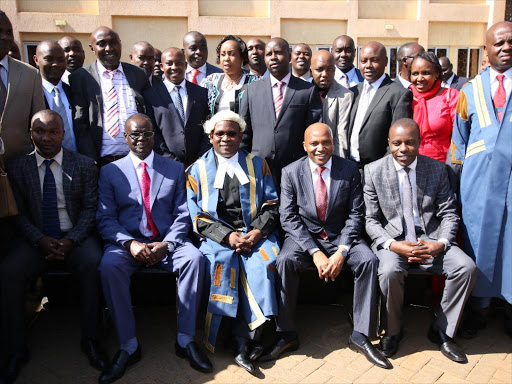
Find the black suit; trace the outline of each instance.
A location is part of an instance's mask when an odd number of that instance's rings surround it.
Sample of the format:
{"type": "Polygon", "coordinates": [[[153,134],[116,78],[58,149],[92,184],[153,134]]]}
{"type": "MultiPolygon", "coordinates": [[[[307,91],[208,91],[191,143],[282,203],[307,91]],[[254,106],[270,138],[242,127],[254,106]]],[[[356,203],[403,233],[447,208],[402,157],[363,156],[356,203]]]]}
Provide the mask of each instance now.
{"type": "Polygon", "coordinates": [[[364,226],[364,205],[360,174],[356,164],[348,160],[333,155],[330,173],[330,183],[326,216],[323,222],[318,217],[315,201],[315,192],[309,158],[305,157],[284,168],[282,172],[280,203],[280,218],[282,227],[285,232],[285,240],[277,261],[279,304],[278,331],[294,331],[293,315],[296,306],[299,284],[299,272],[310,269],[316,270],[312,257],[308,251],[318,247],[328,258],[335,253],[341,244],[350,248],[345,264],[354,274],[354,330],[368,336],[374,336],[376,329],[376,293],[377,285],[376,278],[378,261],[361,236],[364,226]],[[320,235],[323,229],[328,237],[324,240],[320,235]]]}
{"type": "Polygon", "coordinates": [[[240,114],[248,124],[244,134],[243,148],[265,159],[269,164],[275,184],[279,188],[281,172],[282,168],[305,155],[302,143],[304,139],[304,131],[310,125],[321,120],[322,114],[322,104],[316,87],[312,84],[295,77],[291,76],[285,92],[281,110],[276,119],[270,78],[265,78],[248,85],[243,95],[240,114]]]}
{"type": "MultiPolygon", "coordinates": [[[[386,74],[385,78],[371,101],[363,120],[359,135],[359,145],[360,163],[364,165],[381,158],[385,155],[388,147],[387,137],[389,129],[394,122],[402,118],[412,118],[412,94],[410,90],[406,89],[398,82],[392,81],[386,74]]],[[[350,148],[351,137],[360,98],[360,94],[363,88],[364,82],[349,89],[355,94],[350,114],[350,120],[348,136],[348,147],[350,148]]]]}
{"type": "MultiPolygon", "coordinates": [[[[96,61],[91,64],[80,69],[72,73],[69,78],[74,106],[75,111],[74,122],[74,128],[78,152],[90,157],[98,162],[100,158],[102,144],[103,126],[103,99],[101,87],[96,61]]],[[[145,106],[142,94],[150,85],[148,78],[144,71],[137,67],[127,63],[121,63],[123,70],[134,96],[138,112],[145,113],[145,106]]]]}
{"type": "Polygon", "coordinates": [[[152,87],[157,85],[161,83],[163,81],[161,77],[156,76],[152,75],[151,78],[150,86],[152,87]]]}
{"type": "MultiPolygon", "coordinates": [[[[25,282],[30,278],[36,276],[49,265],[37,244],[44,235],[42,193],[36,157],[34,153],[7,162],[9,176],[20,214],[14,218],[19,238],[15,240],[13,249],[0,264],[0,280],[1,306],[3,315],[1,344],[7,353],[22,353],[25,347],[24,316],[25,282]]],[[[63,148],[62,167],[62,184],[66,209],[73,227],[62,237],[74,241],[76,245],[66,257],[64,264],[78,274],[80,282],[82,338],[96,338],[97,325],[99,276],[97,268],[102,255],[101,243],[94,232],[97,203],[97,171],[93,160],[63,148]]]]}
{"type": "Polygon", "coordinates": [[[208,117],[208,93],[206,89],[190,82],[186,81],[187,103],[187,109],[185,113],[185,127],[183,127],[180,116],[163,81],[144,92],[147,114],[152,119],[156,129],[155,150],[162,155],[184,163],[186,167],[190,165],[209,149],[210,145],[202,125],[208,117]]]}
{"type": "Polygon", "coordinates": [[[455,75],[451,84],[450,83],[450,88],[456,89],[456,90],[460,91],[464,85],[468,82],[468,78],[464,77],[461,77],[455,74],[455,75]]]}

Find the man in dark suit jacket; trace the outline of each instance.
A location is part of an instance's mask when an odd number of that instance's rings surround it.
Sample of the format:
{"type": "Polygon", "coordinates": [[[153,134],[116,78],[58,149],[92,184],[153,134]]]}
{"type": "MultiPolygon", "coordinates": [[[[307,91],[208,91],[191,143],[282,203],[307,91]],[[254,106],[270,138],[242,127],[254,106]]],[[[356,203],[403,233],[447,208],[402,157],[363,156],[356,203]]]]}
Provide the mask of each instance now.
{"type": "Polygon", "coordinates": [[[132,46],[132,52],[129,56],[132,64],[144,70],[144,71],[148,77],[148,79],[150,86],[154,86],[162,81],[161,77],[157,76],[153,76],[153,74],[155,63],[155,50],[151,44],[145,41],[139,41],[132,46]]]}
{"type": "Polygon", "coordinates": [[[441,352],[451,360],[461,363],[468,362],[464,352],[451,338],[455,336],[465,303],[475,282],[477,270],[473,260],[456,246],[456,237],[460,220],[457,213],[457,208],[448,178],[446,167],[443,163],[418,154],[420,143],[419,126],[412,119],[400,119],[389,130],[389,143],[391,154],[366,166],[364,192],[366,208],[366,232],[373,241],[372,249],[379,259],[379,281],[383,302],[381,321],[386,334],[381,341],[381,349],[386,357],[391,357],[397,352],[400,339],[403,335],[402,312],[404,293],[404,280],[411,265],[417,265],[424,270],[447,277],[440,307],[428,333],[428,339],[440,346],[441,352]]]}
{"type": "Polygon", "coordinates": [[[80,282],[82,339],[82,349],[86,354],[91,365],[102,370],[107,362],[96,341],[98,320],[98,295],[99,282],[98,267],[102,253],[101,241],[94,233],[97,198],[97,170],[92,160],[61,147],[64,136],[62,119],[58,113],[50,110],[44,110],[35,114],[32,120],[31,136],[36,150],[30,154],[8,161],[9,175],[19,212],[14,221],[20,238],[15,240],[14,248],[0,263],[0,301],[3,315],[1,348],[9,359],[6,372],[8,382],[15,379],[19,371],[28,358],[24,327],[24,293],[27,280],[37,275],[51,263],[61,263],[78,274],[80,282]]]}
{"type": "Polygon", "coordinates": [[[354,94],[354,99],[350,115],[350,122],[348,135],[350,158],[358,163],[361,167],[384,156],[387,149],[387,134],[392,123],[401,118],[412,116],[412,94],[409,90],[394,82],[384,73],[387,65],[387,56],[385,47],[377,42],[370,42],[361,48],[360,57],[360,68],[365,80],[357,86],[350,89],[354,94]]]}
{"type": "Polygon", "coordinates": [[[464,85],[468,82],[468,78],[459,76],[453,73],[453,65],[450,61],[448,57],[442,57],[438,59],[441,66],[442,72],[441,78],[442,82],[442,86],[446,88],[449,87],[457,90],[461,90],[464,85]]]}
{"type": "Polygon", "coordinates": [[[327,281],[336,279],[345,264],[354,274],[354,329],[349,339],[349,346],[352,350],[362,353],[371,362],[380,367],[389,369],[393,366],[371,343],[367,338],[375,336],[377,320],[377,303],[376,292],[378,288],[376,278],[378,261],[361,236],[364,225],[364,206],[360,174],[357,167],[353,162],[332,155],[334,147],[333,133],[325,123],[315,123],[306,130],[304,137],[304,148],[308,155],[284,168],[282,175],[280,206],[280,216],[282,228],[285,232],[285,240],[277,261],[277,285],[279,305],[279,313],[277,321],[277,330],[280,337],[278,341],[267,355],[262,356],[262,360],[278,358],[284,351],[296,349],[299,343],[293,320],[299,289],[299,272],[306,270],[317,270],[320,279],[327,281]]]}
{"type": "Polygon", "coordinates": [[[187,62],[186,77],[187,80],[197,85],[203,85],[204,79],[209,75],[213,73],[223,73],[223,70],[217,67],[207,63],[208,55],[208,48],[206,39],[200,32],[194,31],[190,31],[183,37],[183,50],[187,62]]]}
{"type": "Polygon", "coordinates": [[[65,148],[76,152],[76,142],[73,129],[73,114],[71,98],[71,88],[62,81],[63,74],[66,69],[66,61],[64,51],[58,43],[53,41],[41,41],[36,48],[36,55],[34,55],[34,60],[39,69],[42,78],[43,90],[46,108],[57,112],[63,120],[64,126],[64,139],[62,146],[65,148]]]}
{"type": "Polygon", "coordinates": [[[270,166],[275,185],[279,189],[282,168],[304,155],[302,140],[306,127],[321,120],[322,114],[322,104],[317,90],[314,85],[292,76],[289,70],[290,55],[288,42],[280,38],[272,38],[265,48],[265,60],[270,72],[270,77],[249,84],[243,94],[240,112],[247,124],[244,134],[243,148],[265,159],[270,166]]]}
{"type": "Polygon", "coordinates": [[[101,165],[105,164],[125,156],[129,151],[123,136],[124,123],[129,116],[138,112],[145,112],[145,107],[142,92],[149,87],[149,81],[143,70],[130,64],[120,62],[121,52],[121,43],[118,33],[106,27],[100,27],[91,34],[91,42],[90,46],[97,58],[95,62],[74,72],[69,78],[72,91],[75,113],[74,127],[78,151],[92,158],[101,165]]]}
{"type": "Polygon", "coordinates": [[[177,48],[169,48],[163,52],[161,66],[165,77],[164,81],[145,91],[144,96],[147,114],[152,120],[156,130],[155,149],[158,153],[182,163],[187,167],[208,150],[210,146],[208,139],[204,132],[202,124],[206,121],[209,113],[208,106],[208,93],[206,89],[185,80],[186,61],[183,52],[177,48]]]}

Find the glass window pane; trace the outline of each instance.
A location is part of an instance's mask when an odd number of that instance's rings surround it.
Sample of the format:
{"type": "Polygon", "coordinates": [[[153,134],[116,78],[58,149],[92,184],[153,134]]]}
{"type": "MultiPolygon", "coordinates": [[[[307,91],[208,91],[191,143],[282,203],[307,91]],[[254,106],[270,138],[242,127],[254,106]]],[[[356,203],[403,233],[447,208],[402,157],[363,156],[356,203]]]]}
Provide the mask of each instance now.
{"type": "Polygon", "coordinates": [[[447,49],[443,48],[437,48],[437,50],[436,54],[438,58],[445,57],[447,57],[447,49]]]}
{"type": "Polygon", "coordinates": [[[397,48],[390,48],[390,71],[389,76],[392,78],[396,78],[397,76],[397,64],[398,66],[397,57],[397,48]]]}
{"type": "Polygon", "coordinates": [[[457,76],[467,77],[468,49],[458,49],[457,71],[457,76]]]}
{"type": "Polygon", "coordinates": [[[479,57],[480,49],[471,49],[470,52],[469,74],[468,78],[469,77],[473,77],[477,75],[478,74],[479,64],[478,66],[479,61],[479,57]]]}

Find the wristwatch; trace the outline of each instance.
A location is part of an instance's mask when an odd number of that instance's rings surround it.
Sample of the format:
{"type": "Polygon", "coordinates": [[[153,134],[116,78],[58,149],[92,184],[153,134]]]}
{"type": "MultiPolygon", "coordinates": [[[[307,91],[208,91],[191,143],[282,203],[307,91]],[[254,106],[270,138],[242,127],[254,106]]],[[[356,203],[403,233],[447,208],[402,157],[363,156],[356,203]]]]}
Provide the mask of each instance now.
{"type": "Polygon", "coordinates": [[[174,243],[172,242],[167,242],[168,249],[168,253],[170,253],[174,252],[175,248],[176,248],[174,243]]]}
{"type": "Polygon", "coordinates": [[[344,246],[339,246],[338,248],[338,252],[340,252],[343,257],[347,257],[348,256],[348,252],[344,246]]]}

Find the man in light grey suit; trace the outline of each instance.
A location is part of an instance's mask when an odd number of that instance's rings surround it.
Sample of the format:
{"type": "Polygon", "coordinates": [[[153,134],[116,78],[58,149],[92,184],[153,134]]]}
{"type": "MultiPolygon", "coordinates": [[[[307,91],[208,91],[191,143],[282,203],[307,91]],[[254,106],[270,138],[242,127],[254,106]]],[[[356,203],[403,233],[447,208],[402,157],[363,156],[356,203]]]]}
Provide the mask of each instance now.
{"type": "Polygon", "coordinates": [[[382,324],[386,334],[381,340],[381,349],[388,358],[397,352],[399,342],[403,334],[401,317],[404,292],[404,280],[411,265],[417,265],[422,269],[432,273],[445,275],[447,279],[438,313],[428,332],[428,339],[439,345],[442,353],[451,360],[466,364],[467,358],[463,351],[452,339],[456,333],[463,308],[473,286],[476,276],[476,267],[472,259],[458,248],[455,241],[460,221],[453,193],[450,187],[446,166],[440,162],[418,154],[420,139],[419,126],[412,119],[400,119],[391,126],[388,140],[391,154],[366,166],[365,173],[364,197],[366,206],[366,231],[373,241],[372,249],[379,259],[379,281],[384,306],[382,324]]]}
{"type": "Polygon", "coordinates": [[[311,65],[311,71],[313,78],[313,82],[318,90],[323,106],[323,122],[331,128],[334,138],[334,149],[333,154],[344,158],[349,157],[348,140],[347,136],[350,114],[350,109],[352,104],[353,96],[352,92],[335,81],[335,72],[336,68],[334,58],[328,51],[320,50],[313,55],[311,65]]]}

